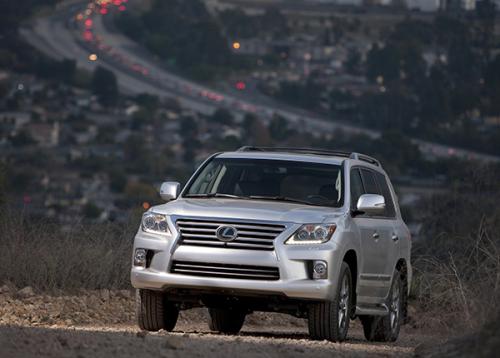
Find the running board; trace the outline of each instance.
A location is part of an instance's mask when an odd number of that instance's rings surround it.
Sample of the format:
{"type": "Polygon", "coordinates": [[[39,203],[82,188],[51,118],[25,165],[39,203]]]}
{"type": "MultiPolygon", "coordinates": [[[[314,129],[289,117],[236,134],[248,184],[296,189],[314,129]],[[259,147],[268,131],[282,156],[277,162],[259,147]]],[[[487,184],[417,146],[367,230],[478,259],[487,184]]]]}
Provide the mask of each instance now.
{"type": "Polygon", "coordinates": [[[356,306],[356,309],[355,314],[359,316],[360,315],[371,315],[384,316],[386,315],[390,312],[385,304],[377,304],[379,305],[374,305],[356,306]]]}

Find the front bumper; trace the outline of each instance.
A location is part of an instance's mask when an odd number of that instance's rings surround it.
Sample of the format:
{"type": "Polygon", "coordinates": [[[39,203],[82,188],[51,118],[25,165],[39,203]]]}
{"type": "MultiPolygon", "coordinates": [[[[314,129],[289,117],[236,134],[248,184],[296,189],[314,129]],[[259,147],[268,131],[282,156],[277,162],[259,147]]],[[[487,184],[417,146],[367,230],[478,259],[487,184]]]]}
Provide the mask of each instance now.
{"type": "MultiPolygon", "coordinates": [[[[189,289],[204,289],[237,295],[241,292],[254,295],[280,295],[295,299],[314,300],[331,300],[336,289],[336,281],[342,259],[341,253],[335,242],[335,235],[328,243],[313,245],[285,245],[284,242],[301,226],[297,224],[289,224],[285,230],[274,241],[275,251],[260,251],[178,245],[179,233],[173,230],[172,236],[158,235],[144,232],[140,229],[135,238],[134,248],[142,248],[154,251],[154,256],[148,268],[138,267],[133,267],[131,271],[131,283],[136,288],[166,291],[170,289],[184,288],[189,289]],[[262,280],[204,277],[173,273],[170,272],[171,263],[175,260],[205,263],[212,263],[277,267],[280,273],[280,280],[262,280]],[[312,280],[311,263],[315,260],[321,260],[328,263],[328,279],[312,280]]],[[[171,230],[176,227],[170,222],[171,230]]]]}

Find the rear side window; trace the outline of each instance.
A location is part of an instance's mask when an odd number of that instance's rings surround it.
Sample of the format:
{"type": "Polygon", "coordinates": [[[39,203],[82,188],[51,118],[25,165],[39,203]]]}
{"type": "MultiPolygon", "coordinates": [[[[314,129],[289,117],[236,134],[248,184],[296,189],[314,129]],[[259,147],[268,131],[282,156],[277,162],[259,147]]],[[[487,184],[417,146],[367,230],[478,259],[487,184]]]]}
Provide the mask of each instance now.
{"type": "Polygon", "coordinates": [[[351,171],[350,180],[351,202],[351,209],[355,210],[357,205],[357,202],[359,198],[364,192],[363,185],[360,173],[358,169],[352,169],[351,171]]]}
{"type": "Polygon", "coordinates": [[[375,175],[376,179],[382,195],[384,196],[386,206],[385,207],[385,216],[390,217],[395,217],[396,213],[395,214],[395,209],[394,202],[392,198],[391,192],[388,185],[386,177],[382,174],[377,172],[375,175]]]}

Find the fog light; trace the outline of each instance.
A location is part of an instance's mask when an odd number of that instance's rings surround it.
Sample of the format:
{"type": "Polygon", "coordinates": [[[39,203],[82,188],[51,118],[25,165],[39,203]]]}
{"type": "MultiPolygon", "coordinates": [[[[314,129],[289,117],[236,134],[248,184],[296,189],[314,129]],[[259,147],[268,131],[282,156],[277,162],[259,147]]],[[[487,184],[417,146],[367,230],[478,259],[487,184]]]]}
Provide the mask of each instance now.
{"type": "Polygon", "coordinates": [[[146,267],[146,264],[147,250],[139,248],[140,249],[136,249],[134,255],[134,266],[137,266],[146,267]]]}
{"type": "Polygon", "coordinates": [[[313,264],[313,279],[325,279],[328,277],[327,268],[327,263],[324,261],[314,261],[313,264]]]}

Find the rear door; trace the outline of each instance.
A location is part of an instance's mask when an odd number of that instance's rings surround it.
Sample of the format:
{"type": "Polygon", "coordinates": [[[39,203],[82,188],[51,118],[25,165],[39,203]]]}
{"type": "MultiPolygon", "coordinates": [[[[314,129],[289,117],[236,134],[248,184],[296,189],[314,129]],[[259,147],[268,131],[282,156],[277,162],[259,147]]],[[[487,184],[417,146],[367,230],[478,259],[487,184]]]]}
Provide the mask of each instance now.
{"type": "Polygon", "coordinates": [[[396,263],[400,256],[400,237],[404,237],[404,233],[400,224],[399,220],[397,220],[395,203],[393,196],[389,187],[388,180],[385,175],[379,172],[375,172],[375,176],[380,193],[380,195],[384,196],[385,202],[385,210],[383,216],[384,223],[387,223],[388,227],[390,227],[390,233],[387,242],[387,256],[384,274],[392,278],[396,263]]]}

